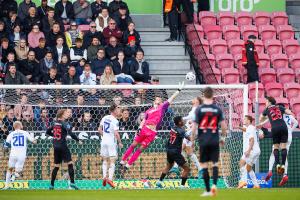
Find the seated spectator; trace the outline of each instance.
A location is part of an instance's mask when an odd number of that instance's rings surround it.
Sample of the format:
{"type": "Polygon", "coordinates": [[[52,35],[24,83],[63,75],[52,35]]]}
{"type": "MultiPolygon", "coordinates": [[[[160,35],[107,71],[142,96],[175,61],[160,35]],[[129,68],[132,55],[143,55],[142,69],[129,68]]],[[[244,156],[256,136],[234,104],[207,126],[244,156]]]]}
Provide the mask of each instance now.
{"type": "Polygon", "coordinates": [[[76,74],[79,75],[81,75],[83,73],[84,67],[87,62],[87,60],[83,58],[81,59],[80,60],[75,66],[76,70],[76,74]]]}
{"type": "Polygon", "coordinates": [[[92,12],[90,3],[85,0],[76,0],[73,5],[74,12],[75,16],[75,20],[79,25],[84,24],[89,24],[92,20],[92,12]]]}
{"type": "Polygon", "coordinates": [[[1,40],[0,53],[1,57],[0,58],[1,58],[1,62],[4,63],[6,63],[8,61],[7,58],[8,54],[11,52],[15,53],[13,52],[16,52],[13,50],[15,49],[9,46],[9,42],[8,38],[2,38],[1,40]]]}
{"type": "Polygon", "coordinates": [[[68,73],[63,76],[62,80],[62,84],[67,85],[78,85],[80,84],[80,80],[78,76],[76,76],[76,70],[74,66],[70,66],[68,70],[68,73]]]}
{"type": "Polygon", "coordinates": [[[13,124],[16,120],[17,122],[17,119],[14,114],[14,110],[13,108],[9,108],[7,112],[7,115],[3,118],[2,123],[7,130],[8,131],[12,131],[13,129],[13,124]]]}
{"type": "Polygon", "coordinates": [[[10,11],[9,13],[9,17],[6,22],[6,27],[8,30],[12,30],[13,28],[11,27],[13,27],[17,24],[21,25],[22,24],[20,20],[17,16],[17,12],[15,11],[10,11]]]}
{"type": "Polygon", "coordinates": [[[40,76],[39,81],[42,81],[42,78],[47,75],[50,68],[56,66],[56,64],[57,64],[53,58],[53,55],[51,51],[48,51],[45,56],[41,61],[40,59],[40,67],[39,72],[40,70],[40,76]]]}
{"type": "Polygon", "coordinates": [[[36,13],[36,8],[34,7],[30,7],[28,13],[29,11],[29,16],[28,16],[24,19],[24,23],[23,24],[24,28],[23,28],[25,33],[28,34],[31,30],[33,25],[38,25],[41,29],[42,23],[41,25],[41,20],[37,14],[36,13]]]}
{"type": "Polygon", "coordinates": [[[64,41],[66,41],[65,37],[63,33],[60,29],[60,24],[55,22],[52,27],[51,31],[46,34],[46,44],[47,46],[52,48],[53,47],[56,45],[56,39],[58,36],[62,36],[64,39],[64,41]]]}
{"type": "Polygon", "coordinates": [[[29,112],[26,111],[22,113],[21,124],[22,122],[23,130],[28,131],[38,130],[37,129],[37,127],[32,117],[29,112]]]}
{"type": "Polygon", "coordinates": [[[9,37],[9,33],[8,35],[9,32],[6,30],[5,25],[6,24],[2,21],[0,21],[0,39],[7,38],[9,37]]]}
{"type": "Polygon", "coordinates": [[[93,73],[95,73],[97,77],[98,80],[100,80],[100,76],[103,74],[105,67],[105,66],[110,64],[110,62],[105,56],[105,50],[102,46],[100,49],[99,47],[97,54],[97,58],[93,60],[92,59],[91,65],[93,73]]]}
{"type": "Polygon", "coordinates": [[[20,40],[20,38],[26,38],[25,32],[24,34],[21,30],[21,28],[19,24],[15,24],[12,28],[13,31],[9,34],[9,38],[11,45],[12,43],[14,47],[18,45],[20,40]]]}
{"type": "Polygon", "coordinates": [[[46,15],[48,10],[53,9],[52,7],[48,6],[48,0],[41,0],[41,5],[37,8],[37,12],[40,19],[43,19],[46,15]]]}
{"type": "Polygon", "coordinates": [[[78,38],[77,38],[75,42],[76,44],[76,46],[71,48],[70,53],[70,57],[71,63],[78,63],[80,59],[85,58],[83,59],[87,59],[87,50],[82,47],[82,39],[78,38]]]}
{"type": "Polygon", "coordinates": [[[35,119],[35,123],[37,128],[38,128],[38,130],[42,131],[42,130],[44,131],[48,129],[52,124],[53,122],[52,118],[49,115],[49,113],[47,109],[46,108],[42,108],[41,110],[40,117],[35,119]]]}
{"type": "Polygon", "coordinates": [[[18,60],[20,61],[26,59],[27,57],[27,53],[28,55],[29,48],[26,44],[27,42],[25,38],[21,38],[19,43],[17,47],[16,45],[15,49],[14,47],[16,54],[17,61],[18,60]]]}
{"type": "Polygon", "coordinates": [[[107,2],[105,2],[102,0],[95,0],[92,4],[91,2],[92,15],[93,15],[92,19],[95,20],[102,11],[103,8],[107,8],[107,2]]]}
{"type": "Polygon", "coordinates": [[[128,39],[130,36],[134,36],[136,41],[136,45],[140,46],[141,38],[139,33],[135,30],[135,26],[134,22],[130,22],[128,25],[127,31],[126,29],[123,33],[123,44],[127,44],[128,43],[128,39]]]}
{"type": "Polygon", "coordinates": [[[96,27],[97,31],[103,32],[103,29],[107,27],[110,19],[111,19],[109,15],[108,9],[107,7],[103,7],[101,11],[101,13],[98,13],[100,14],[96,17],[95,24],[96,22],[96,27]]]}
{"type": "Polygon", "coordinates": [[[113,71],[116,76],[118,84],[119,83],[133,83],[134,81],[134,79],[129,75],[130,71],[130,66],[126,60],[125,61],[125,56],[123,51],[119,51],[118,53],[117,60],[116,58],[113,62],[113,71]]]}
{"type": "Polygon", "coordinates": [[[17,14],[18,12],[18,16],[22,23],[23,23],[26,17],[30,15],[27,14],[30,12],[28,12],[30,7],[36,7],[35,4],[36,3],[34,3],[30,0],[25,0],[19,4],[18,10],[17,14]]]}
{"type": "Polygon", "coordinates": [[[64,38],[62,36],[58,36],[56,40],[56,45],[53,49],[52,47],[53,59],[54,59],[56,63],[60,63],[62,55],[64,54],[69,55],[70,53],[69,48],[65,45],[64,44],[64,38]]]}
{"type": "Polygon", "coordinates": [[[135,36],[130,36],[129,35],[127,44],[124,49],[125,55],[127,58],[130,64],[132,60],[133,60],[135,55],[140,48],[137,44],[136,46],[136,40],[135,36]]]}
{"type": "Polygon", "coordinates": [[[62,54],[61,58],[61,62],[57,65],[57,71],[59,76],[62,77],[67,74],[70,66],[69,56],[66,54],[62,54]]]}
{"type": "Polygon", "coordinates": [[[82,75],[79,76],[81,85],[96,85],[96,74],[92,73],[91,68],[89,64],[87,64],[84,66],[84,70],[82,74],[82,75]]]}
{"type": "Polygon", "coordinates": [[[149,82],[150,77],[149,74],[149,64],[144,59],[144,51],[141,49],[139,49],[136,53],[135,60],[133,60],[130,66],[130,73],[132,77],[133,77],[135,81],[138,81],[145,82],[145,83],[149,82]]]}
{"type": "Polygon", "coordinates": [[[35,54],[33,50],[30,50],[28,53],[27,59],[23,60],[19,63],[19,71],[31,82],[38,83],[39,71],[39,64],[35,57],[35,54]]]}
{"type": "Polygon", "coordinates": [[[93,37],[91,44],[88,48],[87,51],[87,57],[88,61],[91,61],[97,58],[97,55],[98,49],[102,47],[100,42],[98,38],[97,37],[93,37]]]}
{"type": "Polygon", "coordinates": [[[55,14],[56,16],[61,18],[64,25],[65,24],[69,24],[71,20],[74,20],[74,13],[73,4],[68,0],[59,0],[55,5],[55,14]]]}
{"type": "Polygon", "coordinates": [[[6,58],[7,62],[2,65],[1,68],[1,73],[5,75],[7,72],[9,67],[7,67],[11,64],[15,65],[18,70],[18,64],[16,63],[17,61],[15,58],[15,54],[12,52],[10,52],[9,54],[8,52],[7,59],[6,58]]]}
{"type": "Polygon", "coordinates": [[[93,38],[96,37],[98,38],[102,45],[104,45],[105,42],[103,37],[102,33],[96,30],[96,26],[95,22],[91,22],[90,25],[89,31],[84,34],[83,41],[84,42],[83,45],[84,48],[88,48],[88,47],[91,43],[93,38]]]}
{"type": "Polygon", "coordinates": [[[38,61],[44,58],[47,52],[48,50],[49,52],[49,48],[46,47],[46,39],[44,38],[40,38],[39,41],[39,43],[37,47],[35,48],[33,48],[34,53],[35,51],[35,56],[38,61]]]}
{"type": "Polygon", "coordinates": [[[90,89],[89,91],[88,89],[88,94],[86,96],[86,103],[87,101],[89,105],[92,105],[96,103],[94,102],[97,102],[100,96],[101,91],[100,91],[96,89],[90,89]]]}
{"type": "Polygon", "coordinates": [[[47,10],[47,14],[46,16],[42,18],[41,23],[42,21],[42,29],[44,33],[46,33],[50,32],[50,31],[53,27],[54,23],[58,23],[60,27],[60,29],[63,33],[64,31],[64,26],[60,19],[56,17],[55,18],[55,13],[54,8],[50,8],[47,10]]]}
{"type": "Polygon", "coordinates": [[[117,105],[118,106],[120,106],[122,102],[122,100],[123,100],[121,96],[117,95],[113,97],[113,103],[117,105]]]}
{"type": "Polygon", "coordinates": [[[7,20],[9,17],[9,13],[13,11],[14,12],[16,13],[18,9],[18,2],[17,4],[16,0],[2,0],[0,3],[0,7],[1,9],[0,14],[0,18],[4,18],[2,19],[7,20]]]}
{"type": "Polygon", "coordinates": [[[57,68],[53,67],[52,66],[49,70],[49,73],[45,75],[44,76],[42,80],[42,83],[46,85],[54,85],[60,83],[61,81],[60,77],[57,74],[57,68]]]}
{"type": "Polygon", "coordinates": [[[116,37],[112,36],[111,36],[109,40],[109,44],[107,45],[105,49],[106,49],[106,57],[110,59],[111,61],[115,60],[119,51],[123,50],[122,46],[119,44],[118,43],[116,37]]]}
{"type": "Polygon", "coordinates": [[[26,94],[22,94],[20,98],[20,102],[19,103],[15,105],[14,109],[14,113],[15,117],[19,120],[21,120],[22,114],[22,113],[27,112],[30,116],[30,118],[33,118],[33,109],[31,105],[28,105],[28,98],[26,94]]]}
{"type": "Polygon", "coordinates": [[[103,29],[103,34],[106,44],[108,44],[111,37],[115,37],[117,40],[121,42],[122,40],[122,32],[116,25],[116,21],[114,19],[110,19],[109,22],[108,26],[107,27],[103,29]]]}
{"type": "Polygon", "coordinates": [[[112,16],[118,12],[119,8],[121,5],[127,8],[126,9],[127,11],[125,12],[127,12],[129,16],[129,10],[127,4],[121,0],[112,0],[114,1],[110,2],[109,7],[109,12],[111,16],[112,16]]]}
{"type": "Polygon", "coordinates": [[[128,7],[124,5],[120,5],[119,10],[119,11],[112,16],[115,20],[117,24],[117,27],[123,32],[128,29],[127,28],[129,23],[132,22],[132,18],[128,15],[126,8],[128,7]]]}
{"type": "Polygon", "coordinates": [[[84,39],[83,38],[83,33],[79,30],[77,25],[75,21],[72,21],[70,25],[70,29],[69,30],[65,32],[66,41],[67,45],[69,48],[74,47],[75,47],[75,42],[76,38],[84,39]]]}
{"type": "Polygon", "coordinates": [[[34,48],[38,47],[39,46],[39,42],[40,38],[45,38],[45,36],[43,32],[41,32],[39,26],[36,24],[32,26],[32,30],[31,31],[28,35],[28,43],[29,47],[34,48]]]}
{"type": "Polygon", "coordinates": [[[111,85],[113,81],[116,81],[116,78],[114,74],[111,66],[109,65],[108,64],[105,68],[104,73],[101,75],[100,82],[101,85],[111,85]]]}
{"type": "Polygon", "coordinates": [[[78,125],[78,130],[81,131],[94,131],[98,128],[97,127],[96,123],[92,121],[92,118],[90,112],[84,112],[84,115],[83,113],[82,119],[78,125]]]}

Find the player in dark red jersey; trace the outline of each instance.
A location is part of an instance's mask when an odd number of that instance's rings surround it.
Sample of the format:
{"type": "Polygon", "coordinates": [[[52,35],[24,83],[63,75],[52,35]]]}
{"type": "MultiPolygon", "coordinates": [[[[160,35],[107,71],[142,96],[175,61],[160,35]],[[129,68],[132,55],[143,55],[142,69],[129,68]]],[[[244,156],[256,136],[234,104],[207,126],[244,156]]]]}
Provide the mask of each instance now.
{"type": "Polygon", "coordinates": [[[54,162],[55,166],[53,170],[52,169],[51,180],[51,184],[49,188],[51,190],[55,189],[54,188],[54,184],[59,168],[63,161],[67,163],[68,165],[68,172],[70,177],[70,181],[71,181],[70,187],[76,190],[78,190],[78,188],[75,184],[74,179],[74,170],[70,151],[67,145],[66,137],[69,135],[75,140],[79,142],[81,145],[81,141],[78,138],[71,130],[71,126],[65,121],[67,120],[69,116],[68,112],[64,109],[60,109],[57,113],[57,120],[52,127],[49,128],[46,133],[47,134],[53,137],[54,157],[54,162]]]}
{"type": "Polygon", "coordinates": [[[200,147],[200,164],[202,168],[204,183],[205,181],[206,191],[201,196],[215,196],[217,191],[216,187],[218,179],[218,172],[219,150],[219,145],[220,141],[219,132],[219,124],[221,124],[222,133],[225,137],[226,133],[226,127],[224,119],[222,110],[217,106],[213,102],[213,89],[209,87],[204,89],[204,95],[203,104],[196,109],[195,113],[195,117],[192,131],[195,136],[198,132],[198,140],[200,147]],[[212,161],[213,165],[213,185],[210,189],[210,178],[208,170],[208,162],[212,161]]]}
{"type": "MultiPolygon", "coordinates": [[[[272,97],[266,97],[266,107],[261,116],[260,117],[260,124],[256,127],[261,128],[262,124],[263,125],[267,118],[269,119],[271,125],[271,129],[273,140],[273,148],[274,148],[273,152],[275,159],[276,169],[278,174],[283,174],[285,170],[285,164],[287,156],[287,150],[286,146],[288,141],[288,129],[283,117],[283,113],[284,114],[292,115],[292,112],[279,105],[276,105],[276,100],[272,97]],[[280,164],[279,157],[279,148],[281,149],[281,153],[282,159],[280,164]]],[[[269,174],[267,174],[271,176],[273,175],[269,174]]]]}
{"type": "Polygon", "coordinates": [[[175,116],[174,121],[175,127],[171,128],[169,139],[167,145],[167,165],[165,169],[163,171],[158,182],[156,184],[157,187],[161,188],[163,187],[162,182],[165,177],[174,164],[175,163],[179,166],[183,168],[182,177],[181,187],[184,188],[185,186],[190,169],[185,159],[181,154],[182,148],[183,139],[185,138],[189,140],[190,140],[190,136],[188,136],[183,128],[184,126],[184,122],[182,117],[180,116],[175,116]]]}

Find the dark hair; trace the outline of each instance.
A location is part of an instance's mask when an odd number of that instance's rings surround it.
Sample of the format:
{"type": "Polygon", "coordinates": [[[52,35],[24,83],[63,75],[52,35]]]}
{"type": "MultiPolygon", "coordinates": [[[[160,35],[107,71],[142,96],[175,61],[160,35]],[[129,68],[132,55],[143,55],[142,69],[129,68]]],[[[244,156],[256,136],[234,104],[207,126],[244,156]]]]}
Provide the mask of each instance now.
{"type": "Polygon", "coordinates": [[[182,116],[176,116],[176,118],[175,116],[173,120],[175,125],[177,126],[180,124],[178,123],[182,121],[182,116]]]}
{"type": "Polygon", "coordinates": [[[211,87],[207,87],[205,88],[203,93],[205,98],[210,99],[212,99],[214,94],[213,93],[213,89],[211,87]]]}
{"type": "Polygon", "coordinates": [[[252,116],[248,115],[244,116],[250,121],[251,124],[254,120],[254,118],[252,116]]]}
{"type": "Polygon", "coordinates": [[[47,40],[43,37],[42,36],[39,40],[39,42],[45,41],[44,42],[47,40]]]}
{"type": "Polygon", "coordinates": [[[103,9],[107,9],[108,10],[109,9],[108,6],[103,6],[101,11],[101,13],[103,9]]]}
{"type": "Polygon", "coordinates": [[[202,103],[203,105],[203,101],[201,97],[199,96],[196,97],[196,98],[201,106],[202,103]]]}
{"type": "Polygon", "coordinates": [[[2,38],[1,41],[1,43],[5,42],[9,42],[10,41],[6,38],[2,38]]]}
{"type": "Polygon", "coordinates": [[[136,56],[138,52],[142,52],[144,56],[144,50],[142,48],[138,48],[138,49],[135,54],[135,56],[136,56]]]}
{"type": "Polygon", "coordinates": [[[59,35],[56,37],[56,41],[58,39],[63,39],[64,41],[64,37],[61,35],[59,35]]]}
{"type": "Polygon", "coordinates": [[[119,106],[115,104],[111,104],[109,110],[111,112],[115,111],[115,109],[119,106]]]}
{"type": "Polygon", "coordinates": [[[285,104],[281,103],[277,103],[277,105],[285,108],[285,104]]]}
{"type": "Polygon", "coordinates": [[[276,102],[275,98],[269,96],[265,98],[268,99],[266,100],[272,104],[270,105],[275,105],[276,103],[276,102]]]}
{"type": "Polygon", "coordinates": [[[10,64],[9,62],[8,69],[11,69],[9,68],[13,66],[16,67],[16,64],[13,62],[11,62],[10,64]]]}
{"type": "Polygon", "coordinates": [[[97,52],[99,52],[101,50],[105,52],[105,48],[103,47],[99,47],[97,52]]]}
{"type": "Polygon", "coordinates": [[[48,7],[47,12],[51,11],[55,11],[55,9],[51,7],[48,7]]]}
{"type": "Polygon", "coordinates": [[[76,38],[75,41],[75,43],[79,42],[82,43],[82,39],[80,38],[76,38]]]}
{"type": "Polygon", "coordinates": [[[51,70],[56,70],[57,72],[57,68],[54,66],[53,66],[49,68],[49,73],[50,71],[51,70]]]}

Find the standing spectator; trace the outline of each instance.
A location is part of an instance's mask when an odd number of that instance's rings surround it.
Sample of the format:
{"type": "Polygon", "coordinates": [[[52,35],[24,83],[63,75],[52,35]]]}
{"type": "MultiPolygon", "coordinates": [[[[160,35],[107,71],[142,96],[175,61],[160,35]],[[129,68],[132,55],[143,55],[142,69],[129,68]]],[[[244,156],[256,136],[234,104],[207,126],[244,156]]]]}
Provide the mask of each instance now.
{"type": "Polygon", "coordinates": [[[112,61],[116,59],[117,57],[118,52],[124,49],[122,47],[120,44],[119,45],[117,40],[116,37],[112,36],[111,36],[109,40],[109,44],[106,47],[106,56],[112,61]]]}
{"type": "Polygon", "coordinates": [[[22,114],[22,113],[27,112],[30,116],[30,118],[33,118],[33,109],[31,105],[28,105],[28,99],[27,95],[23,94],[20,98],[20,102],[14,107],[14,113],[15,117],[19,120],[21,120],[22,114]]]}
{"type": "Polygon", "coordinates": [[[97,37],[101,43],[102,44],[104,45],[104,39],[102,33],[96,30],[96,26],[95,22],[91,22],[90,25],[89,31],[84,34],[83,41],[83,47],[85,48],[89,48],[87,47],[91,44],[93,37],[97,37]]]}
{"type": "Polygon", "coordinates": [[[125,12],[127,12],[129,16],[129,10],[127,4],[121,0],[113,0],[109,5],[109,12],[111,16],[112,16],[118,12],[119,8],[121,5],[127,8],[126,9],[127,11],[125,12]]]}
{"type": "Polygon", "coordinates": [[[57,66],[58,74],[60,77],[64,77],[68,72],[70,65],[69,56],[66,54],[62,54],[60,63],[57,66]]]}
{"type": "Polygon", "coordinates": [[[198,13],[202,11],[209,11],[210,9],[210,1],[208,0],[197,0],[198,4],[198,13]]]}
{"type": "Polygon", "coordinates": [[[128,29],[127,28],[129,23],[133,21],[132,20],[130,16],[128,14],[126,8],[128,8],[124,5],[120,5],[119,10],[113,17],[115,20],[117,24],[117,27],[123,32],[128,29]]]}
{"type": "Polygon", "coordinates": [[[0,21],[0,39],[7,38],[8,38],[9,35],[7,29],[6,31],[5,23],[2,21],[0,21]]]}
{"type": "Polygon", "coordinates": [[[172,1],[166,1],[165,5],[164,6],[164,11],[167,15],[168,17],[168,21],[170,32],[170,38],[166,39],[166,41],[176,41],[178,38],[178,25],[179,19],[178,21],[179,9],[180,5],[179,0],[176,0],[172,1]]]}
{"type": "Polygon", "coordinates": [[[118,84],[119,83],[132,83],[134,82],[133,78],[129,75],[130,73],[130,66],[126,60],[125,59],[125,55],[123,51],[119,51],[118,53],[117,60],[116,58],[113,62],[113,71],[116,76],[118,84]]]}
{"type": "Polygon", "coordinates": [[[15,49],[17,60],[21,61],[22,60],[27,58],[27,55],[29,51],[29,47],[26,45],[26,41],[27,42],[25,38],[21,38],[19,43],[18,46],[15,47],[15,49]]]}
{"type": "Polygon", "coordinates": [[[12,43],[14,47],[18,45],[20,41],[21,38],[26,38],[26,34],[21,31],[21,26],[19,24],[15,24],[12,28],[12,32],[9,34],[9,38],[11,45],[12,43]]]}
{"type": "Polygon", "coordinates": [[[255,42],[257,36],[251,35],[248,37],[248,41],[245,42],[245,45],[242,51],[242,61],[243,67],[244,65],[247,70],[247,83],[256,82],[254,81],[259,81],[258,69],[259,65],[259,61],[258,54],[256,50],[254,42],[255,42]]]}
{"type": "Polygon", "coordinates": [[[52,66],[49,70],[49,73],[45,75],[44,76],[42,80],[42,83],[46,85],[54,85],[60,83],[61,81],[60,77],[57,74],[57,68],[53,67],[52,66]]]}
{"type": "Polygon", "coordinates": [[[62,55],[64,54],[69,55],[70,53],[68,48],[65,44],[64,46],[64,38],[62,36],[58,36],[56,40],[56,45],[53,49],[52,47],[53,56],[53,60],[54,59],[56,63],[60,63],[61,61],[62,55]]]}
{"type": "Polygon", "coordinates": [[[132,60],[133,60],[135,55],[140,48],[137,44],[136,46],[136,40],[135,36],[130,36],[129,35],[127,44],[124,49],[125,55],[128,59],[128,60],[130,64],[132,60]]]}
{"type": "Polygon", "coordinates": [[[65,32],[66,41],[67,45],[69,48],[74,47],[75,47],[75,42],[76,38],[84,39],[83,38],[83,33],[79,30],[76,22],[74,21],[72,21],[70,27],[70,29],[69,30],[65,32]]]}
{"type": "Polygon", "coordinates": [[[54,59],[53,60],[53,55],[51,51],[48,51],[45,56],[41,61],[40,59],[40,67],[39,72],[40,70],[40,76],[39,81],[42,81],[42,78],[46,75],[47,75],[48,72],[50,68],[56,66],[56,63],[54,59]]]}
{"type": "Polygon", "coordinates": [[[30,50],[28,53],[27,59],[23,60],[19,63],[19,69],[22,74],[31,82],[38,83],[39,71],[39,64],[36,59],[35,56],[35,54],[33,50],[30,50]]]}
{"type": "Polygon", "coordinates": [[[95,20],[102,11],[103,8],[107,8],[107,3],[102,0],[98,0],[94,1],[92,4],[91,2],[91,7],[93,16],[92,19],[95,20]]]}
{"type": "Polygon", "coordinates": [[[47,11],[47,12],[46,16],[42,18],[41,23],[42,21],[42,29],[44,33],[46,33],[50,32],[50,31],[53,27],[54,23],[58,23],[60,27],[60,31],[64,32],[64,26],[60,19],[56,17],[55,18],[55,13],[54,8],[50,7],[47,11]]]}
{"type": "Polygon", "coordinates": [[[97,58],[93,60],[92,59],[91,65],[93,73],[95,73],[97,77],[98,80],[100,80],[100,76],[103,74],[105,67],[105,66],[110,64],[110,62],[105,56],[105,50],[102,46],[100,49],[99,47],[97,54],[97,58]]]}
{"type": "Polygon", "coordinates": [[[9,16],[9,17],[6,22],[6,27],[8,30],[12,30],[12,26],[13,27],[17,24],[21,25],[22,24],[20,20],[17,16],[17,12],[13,11],[10,11],[9,16]]]}
{"type": "Polygon", "coordinates": [[[197,0],[181,0],[181,3],[183,10],[185,13],[187,19],[187,23],[193,23],[194,6],[193,3],[197,0]]]}
{"type": "Polygon", "coordinates": [[[28,13],[29,11],[29,16],[28,16],[25,18],[23,23],[24,27],[24,31],[27,35],[32,29],[33,24],[34,25],[38,25],[40,27],[42,26],[41,21],[41,20],[37,14],[36,13],[36,8],[32,6],[31,8],[30,6],[28,13]]]}
{"type": "Polygon", "coordinates": [[[46,42],[45,38],[40,38],[39,41],[38,47],[34,48],[33,49],[34,53],[35,51],[35,56],[38,61],[39,61],[44,58],[46,54],[49,49],[46,46],[46,42]]]}
{"type": "Polygon", "coordinates": [[[91,61],[97,58],[97,54],[98,50],[101,46],[99,39],[97,37],[93,37],[91,44],[88,48],[87,51],[87,57],[88,61],[91,61]]]}
{"type": "Polygon", "coordinates": [[[52,48],[53,47],[56,45],[56,39],[58,36],[62,36],[64,39],[64,41],[66,41],[63,33],[60,28],[60,24],[56,22],[55,22],[52,27],[51,31],[46,34],[46,42],[47,46],[52,48]]]}
{"type": "Polygon", "coordinates": [[[18,16],[22,23],[23,22],[24,22],[25,19],[28,15],[28,11],[30,7],[36,7],[35,4],[36,3],[34,3],[30,0],[24,0],[23,2],[19,4],[18,12],[18,16]]]}
{"type": "Polygon", "coordinates": [[[90,112],[84,112],[84,114],[83,114],[81,122],[78,125],[78,130],[81,131],[95,131],[97,128],[97,126],[95,122],[93,122],[90,112]]]}
{"type": "Polygon", "coordinates": [[[64,25],[70,23],[71,20],[74,20],[74,13],[73,4],[68,0],[59,0],[55,5],[55,14],[56,16],[61,18],[64,25]]]}
{"type": "Polygon", "coordinates": [[[72,63],[78,63],[80,59],[85,58],[83,59],[87,59],[87,50],[82,47],[82,39],[78,38],[77,38],[75,42],[76,44],[76,46],[72,48],[71,47],[70,54],[70,59],[72,63]]]}
{"type": "Polygon", "coordinates": [[[75,20],[79,25],[84,24],[89,24],[92,20],[91,21],[92,16],[92,12],[90,3],[85,0],[76,0],[78,1],[74,2],[73,7],[75,16],[75,20]]]}
{"type": "Polygon", "coordinates": [[[8,61],[7,58],[7,57],[10,52],[14,52],[12,53],[16,52],[13,50],[15,49],[9,46],[9,42],[8,38],[2,38],[1,40],[0,53],[1,57],[0,55],[1,61],[2,63],[6,63],[8,61]]]}
{"type": "Polygon", "coordinates": [[[87,64],[84,66],[84,70],[81,76],[80,77],[80,81],[81,85],[96,85],[96,74],[92,73],[91,68],[89,64],[87,64]]]}
{"type": "Polygon", "coordinates": [[[6,21],[9,17],[9,13],[13,11],[14,12],[16,13],[18,9],[18,5],[16,1],[17,0],[3,0],[1,1],[0,2],[0,9],[1,7],[0,14],[0,18],[4,18],[6,21]]]}
{"type": "Polygon", "coordinates": [[[135,30],[135,26],[134,22],[130,22],[128,25],[128,26],[127,30],[124,31],[123,36],[123,44],[127,44],[128,43],[128,39],[130,36],[134,36],[136,41],[136,45],[140,46],[141,38],[139,33],[135,30]]]}
{"type": "Polygon", "coordinates": [[[43,32],[41,32],[39,27],[36,23],[35,26],[34,24],[31,31],[28,35],[28,41],[29,47],[34,48],[35,48],[39,46],[39,42],[40,38],[45,38],[45,36],[43,32]]]}
{"type": "Polygon", "coordinates": [[[52,9],[52,7],[48,6],[48,0],[41,0],[41,4],[37,9],[38,15],[41,19],[45,17],[47,13],[48,10],[52,9]]]}
{"type": "Polygon", "coordinates": [[[120,29],[116,26],[116,21],[114,19],[110,19],[109,21],[109,25],[105,28],[103,30],[103,34],[106,44],[108,44],[110,39],[112,36],[119,40],[120,42],[122,39],[122,33],[120,29]]]}
{"type": "Polygon", "coordinates": [[[12,131],[13,129],[13,123],[18,120],[17,119],[14,115],[14,110],[13,108],[9,108],[7,112],[7,116],[4,117],[2,123],[3,121],[4,128],[8,131],[12,131]]]}
{"type": "Polygon", "coordinates": [[[80,80],[78,76],[76,76],[76,70],[74,66],[70,66],[68,70],[68,73],[64,75],[62,80],[62,84],[67,85],[78,85],[80,84],[80,80]]]}
{"type": "Polygon", "coordinates": [[[100,82],[101,85],[111,85],[113,81],[114,83],[116,80],[116,78],[114,74],[111,66],[109,65],[108,64],[105,68],[104,73],[101,75],[100,82]]]}
{"type": "Polygon", "coordinates": [[[140,81],[145,83],[149,82],[150,77],[149,74],[149,64],[144,59],[144,51],[141,49],[140,49],[136,52],[135,61],[134,59],[130,66],[130,73],[132,77],[133,77],[135,81],[140,81]]]}
{"type": "Polygon", "coordinates": [[[109,15],[108,9],[107,7],[103,7],[101,11],[101,13],[98,13],[100,14],[96,17],[95,24],[96,22],[96,27],[97,31],[103,32],[103,29],[107,27],[110,19],[111,19],[109,15]]]}

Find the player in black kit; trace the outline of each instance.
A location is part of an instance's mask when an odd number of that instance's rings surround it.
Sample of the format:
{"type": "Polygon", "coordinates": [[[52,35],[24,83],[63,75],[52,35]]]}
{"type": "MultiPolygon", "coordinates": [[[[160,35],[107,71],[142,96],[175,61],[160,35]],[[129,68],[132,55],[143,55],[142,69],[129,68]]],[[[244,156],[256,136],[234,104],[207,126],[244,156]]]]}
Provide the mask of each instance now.
{"type": "Polygon", "coordinates": [[[187,180],[188,175],[190,171],[190,169],[185,159],[181,154],[182,148],[183,139],[185,138],[189,140],[190,140],[190,137],[188,136],[183,128],[184,126],[184,122],[182,117],[177,115],[174,119],[174,121],[175,127],[171,128],[169,139],[167,143],[167,165],[165,169],[163,171],[158,182],[156,184],[157,187],[162,188],[162,182],[166,175],[173,166],[176,161],[177,165],[183,168],[182,177],[181,187],[185,188],[185,184],[187,180]]]}
{"type": "Polygon", "coordinates": [[[76,135],[72,133],[71,128],[71,127],[66,121],[67,118],[68,120],[68,114],[67,110],[63,109],[59,109],[57,113],[57,120],[52,127],[49,128],[46,133],[47,134],[53,137],[54,157],[54,162],[55,166],[53,170],[52,171],[51,180],[51,184],[49,188],[51,190],[55,189],[54,188],[54,184],[60,165],[63,161],[67,163],[68,165],[68,172],[70,177],[70,181],[71,181],[70,187],[76,190],[78,190],[78,188],[75,184],[74,179],[74,170],[70,151],[67,145],[66,137],[69,135],[75,140],[79,142],[81,145],[81,142],[76,135]]]}
{"type": "Polygon", "coordinates": [[[215,196],[217,191],[216,184],[217,186],[218,174],[219,148],[220,139],[219,134],[219,124],[221,124],[222,133],[225,137],[226,133],[226,127],[224,119],[223,114],[220,108],[213,103],[213,89],[209,87],[204,89],[204,93],[203,104],[196,109],[195,113],[195,117],[193,125],[193,138],[198,132],[198,140],[200,148],[200,164],[203,170],[203,178],[205,183],[206,191],[201,196],[215,196]],[[210,189],[210,178],[208,170],[208,162],[212,161],[213,165],[213,185],[210,189]]]}
{"type": "Polygon", "coordinates": [[[288,129],[286,124],[283,118],[283,114],[293,115],[291,111],[286,109],[282,106],[276,105],[276,100],[272,97],[266,97],[266,107],[261,116],[260,117],[260,124],[256,126],[259,128],[265,123],[268,118],[269,120],[271,125],[271,129],[273,140],[273,146],[274,148],[273,153],[275,158],[275,162],[276,168],[278,174],[283,174],[284,172],[286,159],[287,157],[287,151],[286,147],[288,139],[288,129]],[[280,164],[279,157],[279,147],[281,150],[282,161],[280,164]]]}

